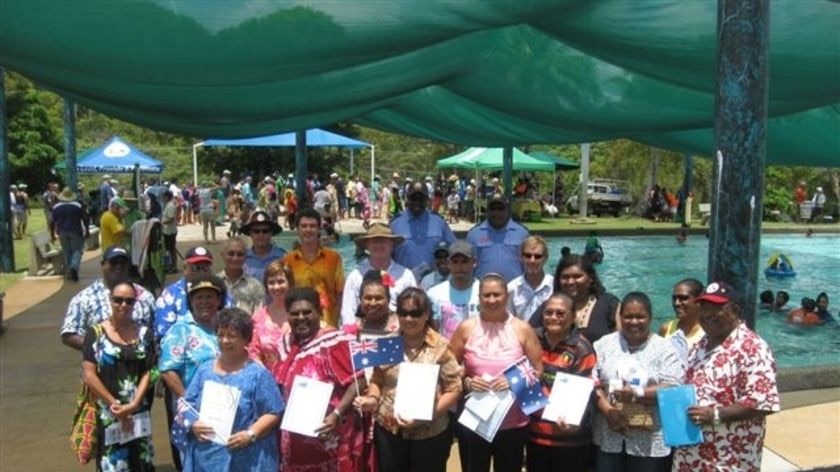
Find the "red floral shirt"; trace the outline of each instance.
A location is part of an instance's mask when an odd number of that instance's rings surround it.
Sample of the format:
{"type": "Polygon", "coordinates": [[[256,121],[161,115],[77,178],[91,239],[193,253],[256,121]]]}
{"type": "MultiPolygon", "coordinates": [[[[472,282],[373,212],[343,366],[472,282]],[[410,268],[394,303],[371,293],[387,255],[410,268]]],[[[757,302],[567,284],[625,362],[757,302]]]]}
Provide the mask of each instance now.
{"type": "MultiPolygon", "coordinates": [[[[686,374],[686,383],[695,385],[699,404],[724,407],[736,404],[758,410],[770,412],[780,411],[780,402],[776,381],[776,365],[771,351],[765,341],[741,323],[720,345],[707,351],[708,338],[704,337],[690,352],[686,374]]],[[[764,417],[750,420],[726,422],[716,426],[703,425],[704,442],[696,446],[674,449],[674,462],[673,471],[698,472],[723,470],[760,471],[766,422],[764,417]]]]}

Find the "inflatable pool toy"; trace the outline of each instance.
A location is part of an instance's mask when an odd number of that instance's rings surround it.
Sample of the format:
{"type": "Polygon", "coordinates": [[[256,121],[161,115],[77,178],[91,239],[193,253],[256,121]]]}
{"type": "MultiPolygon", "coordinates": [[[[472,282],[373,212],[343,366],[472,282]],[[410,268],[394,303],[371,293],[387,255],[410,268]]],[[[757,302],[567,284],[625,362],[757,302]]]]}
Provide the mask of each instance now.
{"type": "Polygon", "coordinates": [[[783,253],[774,253],[768,261],[768,264],[764,271],[765,276],[768,278],[791,278],[796,276],[797,274],[793,267],[791,259],[783,253]]]}

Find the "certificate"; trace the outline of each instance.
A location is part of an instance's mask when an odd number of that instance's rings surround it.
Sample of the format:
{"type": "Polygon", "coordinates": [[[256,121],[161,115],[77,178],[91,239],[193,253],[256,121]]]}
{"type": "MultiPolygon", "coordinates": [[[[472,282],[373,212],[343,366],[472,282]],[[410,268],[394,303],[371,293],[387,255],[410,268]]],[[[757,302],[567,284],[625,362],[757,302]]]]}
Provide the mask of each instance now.
{"type": "Polygon", "coordinates": [[[233,425],[241,394],[240,390],[236,387],[209,380],[204,383],[199,413],[200,420],[212,428],[214,432],[213,442],[223,445],[227,445],[232,431],[233,425]]]}
{"type": "Polygon", "coordinates": [[[145,411],[131,415],[132,421],[132,427],[129,431],[124,431],[119,421],[105,428],[104,433],[104,441],[106,447],[116,443],[123,444],[138,438],[149,436],[151,433],[151,421],[149,411],[145,411]]]}
{"type": "Polygon", "coordinates": [[[394,405],[394,412],[403,419],[432,420],[434,411],[438,380],[439,365],[422,363],[400,362],[394,405]]]}
{"type": "Polygon", "coordinates": [[[459,419],[460,423],[480,436],[488,442],[492,442],[502,422],[515,400],[513,393],[509,390],[497,392],[481,392],[478,396],[483,394],[492,395],[498,400],[495,408],[488,419],[483,420],[468,407],[473,396],[477,395],[476,393],[471,394],[459,419]]]}
{"type": "Polygon", "coordinates": [[[281,425],[281,429],[291,432],[311,437],[317,437],[316,429],[321,428],[333,389],[333,384],[324,382],[298,375],[294,378],[289,400],[284,413],[281,425]]]}
{"type": "Polygon", "coordinates": [[[583,416],[589,404],[595,381],[591,378],[557,372],[554,381],[550,396],[542,415],[543,419],[554,422],[561,418],[567,425],[580,426],[583,416]]]}

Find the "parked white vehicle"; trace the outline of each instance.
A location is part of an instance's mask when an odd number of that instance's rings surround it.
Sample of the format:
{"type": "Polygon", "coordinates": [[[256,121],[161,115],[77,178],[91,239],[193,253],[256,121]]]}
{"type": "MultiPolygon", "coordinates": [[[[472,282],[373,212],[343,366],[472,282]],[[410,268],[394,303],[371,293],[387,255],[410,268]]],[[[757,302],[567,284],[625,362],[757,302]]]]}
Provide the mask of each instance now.
{"type": "MultiPolygon", "coordinates": [[[[587,186],[587,213],[590,215],[600,216],[603,214],[611,214],[617,216],[627,213],[632,201],[629,193],[626,181],[609,179],[592,179],[587,186]]],[[[578,212],[578,200],[580,191],[578,187],[573,195],[567,199],[566,206],[569,212],[573,214],[578,212]]]]}

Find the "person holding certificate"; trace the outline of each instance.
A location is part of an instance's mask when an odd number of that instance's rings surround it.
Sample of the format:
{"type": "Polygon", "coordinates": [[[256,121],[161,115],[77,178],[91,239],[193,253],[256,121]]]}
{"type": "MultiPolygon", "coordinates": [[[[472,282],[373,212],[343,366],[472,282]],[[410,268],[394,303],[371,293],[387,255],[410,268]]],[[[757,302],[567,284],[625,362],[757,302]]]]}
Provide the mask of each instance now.
{"type": "MultiPolygon", "coordinates": [[[[549,297],[541,314],[543,326],[536,330],[542,350],[543,372],[542,381],[545,388],[551,391],[558,373],[565,373],[589,378],[596,363],[596,355],[591,343],[579,331],[574,324],[575,319],[574,302],[568,295],[558,292],[549,297]]],[[[529,426],[529,441],[526,449],[527,471],[538,472],[566,469],[574,471],[585,471],[589,465],[591,454],[591,409],[592,403],[590,399],[580,426],[569,425],[565,418],[543,418],[541,412],[533,415],[529,426]]]]}
{"type": "Polygon", "coordinates": [[[289,319],[285,304],[286,294],[295,285],[291,268],[279,259],[268,264],[264,273],[264,288],[270,302],[262,306],[254,312],[252,316],[254,324],[253,336],[248,347],[249,354],[252,359],[261,363],[271,372],[278,360],[277,353],[278,343],[289,330],[289,319]]]}
{"type": "Polygon", "coordinates": [[[184,457],[184,471],[220,470],[241,471],[279,471],[278,443],[275,432],[285,405],[272,375],[261,365],[248,358],[247,347],[253,333],[253,323],[249,314],[239,308],[226,308],[219,313],[216,329],[220,352],[219,358],[204,362],[197,370],[184,397],[189,404],[200,409],[200,419],[192,425],[184,457]]]}
{"type": "MultiPolygon", "coordinates": [[[[431,420],[422,420],[403,417],[396,409],[400,364],[375,368],[365,396],[358,397],[353,404],[364,412],[374,412],[376,421],[374,439],[380,472],[402,470],[412,472],[445,471],[452,441],[448,411],[458,400],[461,390],[460,368],[445,339],[431,327],[431,303],[428,297],[421,289],[412,287],[405,290],[397,297],[397,314],[399,318],[399,329],[404,341],[405,359],[411,363],[435,364],[437,368],[436,376],[437,380],[434,390],[429,390],[431,420]]],[[[422,390],[423,386],[419,385],[408,389],[413,391],[422,390]]],[[[400,382],[412,380],[402,377],[400,382]]]]}
{"type": "Polygon", "coordinates": [[[287,409],[284,415],[284,427],[288,419],[304,420],[316,412],[311,411],[316,405],[307,404],[305,397],[299,404],[307,411],[295,411],[296,404],[290,401],[295,384],[303,385],[302,380],[313,380],[331,386],[326,407],[320,414],[325,415],[313,436],[288,431],[298,425],[291,425],[281,431],[281,447],[282,471],[288,472],[322,470],[345,472],[358,471],[363,461],[363,432],[358,414],[352,407],[353,400],[364,385],[364,376],[354,371],[350,355],[349,341],[351,337],[345,332],[329,327],[321,327],[321,311],[319,294],[313,289],[308,287],[291,289],[286,296],[286,306],[289,317],[290,331],[285,334],[278,344],[279,360],[274,369],[274,376],[280,385],[287,409]]]}
{"type": "MultiPolygon", "coordinates": [[[[509,313],[507,309],[507,285],[503,276],[491,272],[480,279],[479,290],[480,316],[463,320],[452,335],[450,346],[457,360],[464,365],[464,388],[469,392],[505,391],[511,390],[503,371],[526,355],[538,378],[542,373],[541,347],[534,331],[528,324],[509,313]]],[[[470,471],[488,471],[492,459],[495,471],[521,471],[524,460],[524,449],[528,436],[529,419],[517,404],[509,409],[492,441],[488,442],[472,430],[466,432],[468,456],[466,462],[470,471]]]]}
{"type": "Polygon", "coordinates": [[[133,309],[137,299],[135,286],[128,281],[115,284],[110,291],[110,298],[112,315],[108,320],[87,329],[83,344],[82,376],[84,381],[97,400],[98,409],[96,434],[99,440],[96,456],[97,470],[108,470],[154,471],[154,458],[151,435],[121,436],[122,441],[108,442],[109,433],[136,430],[134,423],[147,422],[147,431],[151,430],[149,411],[151,404],[150,371],[154,364],[154,346],[152,330],[145,325],[137,325],[132,318],[133,309]]]}
{"type": "Polygon", "coordinates": [[[593,432],[594,443],[599,447],[596,458],[596,470],[622,471],[638,471],[664,472],[671,470],[671,449],[665,445],[657,404],[656,391],[660,388],[681,383],[684,371],[682,361],[671,342],[650,331],[652,316],[651,304],[648,296],[640,292],[630,292],[621,300],[619,331],[605,336],[594,343],[597,359],[595,375],[600,385],[596,389],[598,413],[595,417],[593,432]]]}

